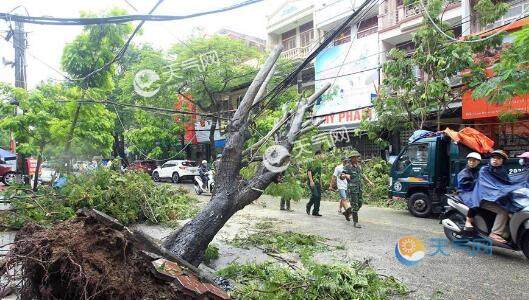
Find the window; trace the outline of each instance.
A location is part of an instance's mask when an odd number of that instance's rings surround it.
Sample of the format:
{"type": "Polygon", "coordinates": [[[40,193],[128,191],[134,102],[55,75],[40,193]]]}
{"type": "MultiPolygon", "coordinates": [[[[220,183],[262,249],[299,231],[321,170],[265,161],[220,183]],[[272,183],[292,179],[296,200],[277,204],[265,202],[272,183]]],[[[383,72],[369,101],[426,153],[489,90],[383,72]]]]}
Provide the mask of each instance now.
{"type": "Polygon", "coordinates": [[[428,144],[410,144],[406,149],[404,153],[400,156],[397,168],[398,171],[402,171],[412,164],[417,165],[426,165],[428,157],[428,144]]]}
{"type": "Polygon", "coordinates": [[[197,166],[197,162],[195,161],[184,161],[183,163],[182,161],[182,166],[191,167],[195,167],[197,166]]]}
{"type": "Polygon", "coordinates": [[[162,168],[174,167],[177,165],[173,163],[166,163],[164,164],[163,164],[162,168]]]}
{"type": "Polygon", "coordinates": [[[525,16],[529,15],[529,2],[525,1],[507,1],[508,4],[511,5],[506,14],[494,23],[486,26],[486,29],[490,29],[505,25],[515,20],[521,16],[525,16]]]}
{"type": "Polygon", "coordinates": [[[300,26],[299,30],[300,34],[300,44],[302,48],[308,47],[311,44],[314,37],[313,22],[311,21],[300,26]]]}
{"type": "Polygon", "coordinates": [[[295,48],[296,48],[296,29],[292,29],[292,30],[286,32],[282,34],[282,44],[284,48],[285,51],[288,50],[295,48]]]}
{"type": "Polygon", "coordinates": [[[347,43],[351,42],[351,28],[352,27],[348,26],[345,28],[335,37],[334,42],[334,46],[336,46],[347,43]]]}
{"type": "Polygon", "coordinates": [[[408,41],[396,45],[395,47],[400,50],[404,51],[409,54],[411,55],[415,50],[416,46],[415,45],[412,41],[408,41]]]}
{"type": "Polygon", "coordinates": [[[358,28],[357,37],[358,39],[377,32],[378,30],[378,16],[373,16],[373,17],[363,20],[359,23],[358,28]]]}

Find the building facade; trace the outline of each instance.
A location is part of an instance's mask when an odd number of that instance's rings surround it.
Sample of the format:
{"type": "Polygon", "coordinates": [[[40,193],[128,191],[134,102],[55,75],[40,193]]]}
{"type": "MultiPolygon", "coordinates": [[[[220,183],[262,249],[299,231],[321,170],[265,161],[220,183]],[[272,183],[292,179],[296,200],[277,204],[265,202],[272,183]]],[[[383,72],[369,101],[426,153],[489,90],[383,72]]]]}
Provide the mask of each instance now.
{"type": "MultiPolygon", "coordinates": [[[[412,40],[412,35],[420,26],[424,18],[421,5],[405,5],[403,0],[382,0],[368,5],[355,21],[341,32],[326,49],[319,53],[315,60],[300,75],[298,80],[303,88],[317,89],[327,83],[331,83],[331,89],[320,99],[315,107],[315,115],[325,120],[319,129],[326,131],[344,128],[351,131],[358,127],[363,117],[376,117],[371,109],[373,100],[384,76],[379,68],[388,58],[388,54],[391,49],[396,48],[412,53],[415,49],[412,40]]],[[[330,33],[359,7],[363,1],[335,0],[286,0],[281,2],[268,18],[267,29],[268,33],[267,48],[270,49],[279,43],[285,48],[282,57],[295,60],[305,59],[321,42],[330,33]]],[[[453,26],[453,32],[456,38],[489,32],[495,28],[517,21],[529,12],[529,0],[509,0],[510,10],[494,24],[480,26],[472,12],[473,0],[464,0],[447,4],[442,15],[442,20],[453,26]]],[[[465,99],[453,99],[449,111],[442,116],[443,122],[456,128],[476,122],[465,112],[472,108],[465,99]]],[[[383,150],[374,146],[364,137],[351,137],[350,146],[358,149],[368,155],[375,155],[383,150]]],[[[403,132],[397,136],[385,137],[391,141],[393,153],[398,152],[411,133],[403,132]]],[[[455,88],[462,85],[460,77],[449,78],[451,85],[455,88]]],[[[424,76],[417,68],[417,80],[424,76]]],[[[430,123],[434,130],[437,124],[433,118],[430,123]]],[[[492,131],[500,129],[489,128],[493,137],[498,135],[492,131]]],[[[528,98],[522,94],[517,100],[528,98]]],[[[486,107],[482,105],[477,109],[486,107]]]]}
{"type": "MultiPolygon", "coordinates": [[[[301,90],[307,89],[313,91],[330,82],[332,88],[316,103],[313,114],[316,118],[325,120],[320,127],[321,131],[345,130],[350,132],[349,142],[339,146],[356,148],[361,143],[369,153],[378,155],[381,150],[370,143],[367,139],[353,136],[352,131],[359,126],[363,116],[371,114],[371,100],[375,96],[379,81],[380,58],[377,54],[379,50],[378,33],[378,2],[371,2],[358,16],[354,21],[336,36],[328,47],[318,54],[316,58],[302,72],[298,77],[298,85],[301,90]]],[[[345,0],[288,0],[282,2],[268,18],[267,30],[268,34],[267,48],[271,49],[280,43],[284,47],[282,58],[301,61],[317,48],[325,38],[335,31],[364,2],[345,0]]]]}

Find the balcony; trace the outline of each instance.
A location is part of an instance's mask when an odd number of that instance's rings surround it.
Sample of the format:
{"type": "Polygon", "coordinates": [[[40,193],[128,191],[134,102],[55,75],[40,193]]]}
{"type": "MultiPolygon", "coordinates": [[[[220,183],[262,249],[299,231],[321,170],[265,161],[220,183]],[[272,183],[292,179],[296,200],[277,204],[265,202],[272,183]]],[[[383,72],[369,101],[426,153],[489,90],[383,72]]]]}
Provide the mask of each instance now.
{"type": "Polygon", "coordinates": [[[303,32],[298,35],[289,38],[282,41],[285,50],[282,52],[281,57],[285,59],[295,60],[298,59],[303,59],[307,57],[311,50],[315,45],[314,32],[312,28],[303,32]]]}
{"type": "Polygon", "coordinates": [[[415,5],[411,5],[403,6],[405,5],[400,5],[391,9],[391,3],[388,3],[388,6],[385,7],[384,13],[379,16],[379,26],[380,30],[383,30],[392,27],[405,21],[416,17],[421,15],[422,11],[422,7],[415,5]]]}
{"type": "MultiPolygon", "coordinates": [[[[399,25],[415,19],[421,18],[423,11],[421,5],[403,5],[401,0],[389,0],[384,2],[381,6],[379,10],[379,29],[382,31],[395,27],[399,25]]],[[[446,8],[444,15],[443,20],[447,21],[447,20],[452,18],[456,15],[460,17],[460,10],[453,10],[461,6],[460,2],[455,3],[449,3],[445,4],[446,8]],[[457,11],[453,17],[455,11],[457,11]]]]}

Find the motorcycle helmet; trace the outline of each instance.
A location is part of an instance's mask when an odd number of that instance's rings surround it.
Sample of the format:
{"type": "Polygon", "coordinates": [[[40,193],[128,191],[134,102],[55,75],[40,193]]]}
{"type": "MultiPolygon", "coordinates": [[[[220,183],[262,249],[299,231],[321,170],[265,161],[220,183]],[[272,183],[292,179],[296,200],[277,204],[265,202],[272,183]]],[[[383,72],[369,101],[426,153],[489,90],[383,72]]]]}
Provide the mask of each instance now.
{"type": "Polygon", "coordinates": [[[522,154],[517,156],[519,159],[520,157],[519,164],[522,166],[529,166],[529,152],[525,152],[522,154]]]}
{"type": "Polygon", "coordinates": [[[218,159],[222,158],[222,154],[217,154],[216,158],[218,159]]]}
{"type": "Polygon", "coordinates": [[[476,152],[473,152],[469,153],[466,157],[467,159],[472,158],[476,159],[477,160],[481,161],[482,158],[480,154],[476,152]]]}
{"type": "Polygon", "coordinates": [[[504,159],[505,160],[509,159],[508,158],[508,156],[505,151],[501,150],[497,149],[499,150],[495,150],[491,152],[491,157],[498,156],[504,159]]]}
{"type": "Polygon", "coordinates": [[[207,164],[207,162],[208,161],[204,160],[203,159],[202,164],[207,164]]]}

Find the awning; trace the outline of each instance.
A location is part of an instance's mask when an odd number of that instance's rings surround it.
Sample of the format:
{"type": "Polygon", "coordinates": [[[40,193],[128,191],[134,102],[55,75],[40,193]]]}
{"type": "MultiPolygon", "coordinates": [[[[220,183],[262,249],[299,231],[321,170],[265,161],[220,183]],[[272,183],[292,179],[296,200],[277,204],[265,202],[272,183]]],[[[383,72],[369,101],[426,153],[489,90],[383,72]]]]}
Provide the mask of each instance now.
{"type": "Polygon", "coordinates": [[[0,157],[3,158],[16,158],[16,154],[13,153],[9,151],[5,150],[1,148],[0,149],[0,157]]]}

